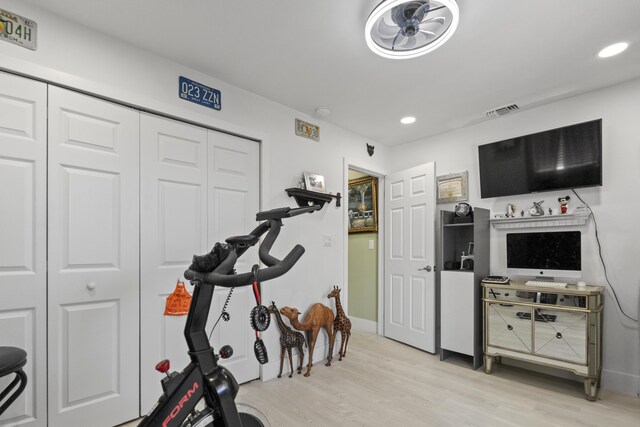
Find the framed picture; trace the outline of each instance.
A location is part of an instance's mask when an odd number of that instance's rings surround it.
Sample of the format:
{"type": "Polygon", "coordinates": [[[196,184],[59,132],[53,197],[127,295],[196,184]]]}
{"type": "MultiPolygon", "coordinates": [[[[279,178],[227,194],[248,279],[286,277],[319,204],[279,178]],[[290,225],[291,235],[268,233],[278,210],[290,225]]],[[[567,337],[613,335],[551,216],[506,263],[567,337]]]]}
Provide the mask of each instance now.
{"type": "Polygon", "coordinates": [[[451,203],[468,200],[468,171],[445,175],[437,177],[437,203],[451,203]]]}
{"type": "Polygon", "coordinates": [[[378,179],[374,177],[365,177],[348,181],[348,207],[349,233],[366,232],[378,232],[377,214],[377,191],[378,179]]]}
{"type": "Polygon", "coordinates": [[[308,172],[304,172],[304,178],[305,186],[307,190],[319,192],[326,193],[325,186],[324,176],[308,172]]]}

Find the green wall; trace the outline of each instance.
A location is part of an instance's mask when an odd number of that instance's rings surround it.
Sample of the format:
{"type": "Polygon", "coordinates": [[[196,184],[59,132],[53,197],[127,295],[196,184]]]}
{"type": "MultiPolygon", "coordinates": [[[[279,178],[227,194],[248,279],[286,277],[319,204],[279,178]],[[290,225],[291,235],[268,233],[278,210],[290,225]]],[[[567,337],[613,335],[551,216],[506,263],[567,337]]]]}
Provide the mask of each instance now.
{"type": "Polygon", "coordinates": [[[355,233],[349,235],[348,242],[348,276],[349,284],[348,289],[349,315],[359,318],[377,322],[377,306],[378,302],[377,291],[377,281],[378,277],[377,270],[377,242],[377,233],[355,233]],[[369,240],[374,240],[374,249],[370,251],[369,246],[369,240]]]}
{"type": "MultiPolygon", "coordinates": [[[[378,238],[377,233],[354,233],[349,235],[348,242],[348,314],[358,318],[377,322],[377,310],[378,298],[377,294],[378,284],[377,266],[378,262],[378,238]],[[374,250],[369,249],[369,241],[374,240],[374,250]]],[[[349,180],[368,176],[368,174],[358,171],[349,169],[349,180]]]]}

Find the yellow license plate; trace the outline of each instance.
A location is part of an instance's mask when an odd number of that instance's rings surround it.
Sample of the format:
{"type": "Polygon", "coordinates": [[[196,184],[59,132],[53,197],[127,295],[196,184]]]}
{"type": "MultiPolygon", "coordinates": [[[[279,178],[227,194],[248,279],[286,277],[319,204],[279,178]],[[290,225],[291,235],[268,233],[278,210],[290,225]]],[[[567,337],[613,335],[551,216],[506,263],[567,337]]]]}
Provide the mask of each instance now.
{"type": "Polygon", "coordinates": [[[6,41],[35,51],[37,47],[37,23],[33,21],[0,8],[0,40],[6,41]]]}

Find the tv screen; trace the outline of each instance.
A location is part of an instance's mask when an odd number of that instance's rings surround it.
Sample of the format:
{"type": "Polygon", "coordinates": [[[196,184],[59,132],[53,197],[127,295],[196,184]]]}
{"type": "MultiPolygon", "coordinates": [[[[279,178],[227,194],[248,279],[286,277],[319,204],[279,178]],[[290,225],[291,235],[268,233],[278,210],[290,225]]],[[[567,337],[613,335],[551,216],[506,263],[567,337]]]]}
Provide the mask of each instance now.
{"type": "Polygon", "coordinates": [[[537,192],[602,185],[602,154],[601,119],[591,121],[483,145],[479,146],[479,164],[481,191],[482,198],[516,195],[537,192]]]}

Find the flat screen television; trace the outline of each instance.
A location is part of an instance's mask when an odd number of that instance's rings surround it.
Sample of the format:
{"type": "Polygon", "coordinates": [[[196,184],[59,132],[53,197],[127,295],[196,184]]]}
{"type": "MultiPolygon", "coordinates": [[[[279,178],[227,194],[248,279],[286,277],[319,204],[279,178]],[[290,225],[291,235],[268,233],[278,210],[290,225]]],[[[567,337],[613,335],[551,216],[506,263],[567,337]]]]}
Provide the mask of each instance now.
{"type": "Polygon", "coordinates": [[[538,232],[510,233],[506,234],[507,269],[509,275],[563,278],[581,278],[581,232],[577,231],[562,232],[538,232]]]}
{"type": "Polygon", "coordinates": [[[479,162],[481,197],[485,198],[525,194],[546,191],[602,185],[602,119],[591,121],[487,144],[479,146],[479,162]]]}

